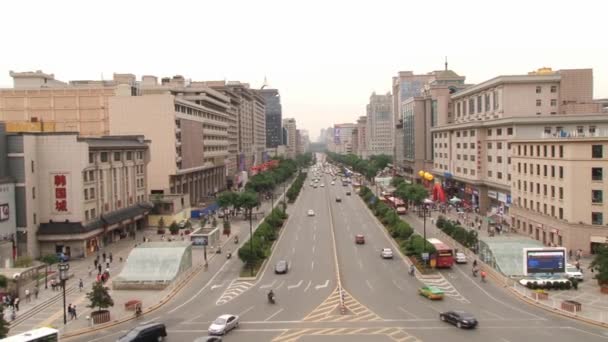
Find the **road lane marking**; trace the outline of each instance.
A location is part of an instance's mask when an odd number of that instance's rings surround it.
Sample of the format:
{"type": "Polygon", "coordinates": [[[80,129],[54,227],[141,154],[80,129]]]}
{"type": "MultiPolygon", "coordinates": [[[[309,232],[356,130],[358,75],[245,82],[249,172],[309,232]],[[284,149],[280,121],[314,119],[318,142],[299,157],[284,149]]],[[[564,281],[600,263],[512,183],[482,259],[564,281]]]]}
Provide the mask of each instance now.
{"type": "Polygon", "coordinates": [[[280,309],[276,312],[270,316],[265,319],[264,321],[269,321],[269,320],[277,315],[285,309],[283,308],[280,309]]]}
{"type": "Polygon", "coordinates": [[[401,306],[399,306],[399,309],[408,315],[413,317],[415,319],[420,319],[420,317],[412,313],[401,306]]]}
{"type": "Polygon", "coordinates": [[[312,283],[312,281],[309,281],[308,285],[305,287],[304,292],[306,292],[308,290],[312,283]]]}
{"type": "Polygon", "coordinates": [[[281,281],[281,283],[279,283],[279,284],[276,288],[276,290],[280,289],[283,285],[285,282],[286,281],[281,281]]]}
{"type": "Polygon", "coordinates": [[[370,289],[371,290],[373,291],[373,287],[369,281],[370,280],[366,280],[366,283],[367,285],[370,289]]]}
{"type": "Polygon", "coordinates": [[[316,245],[313,245],[312,249],[312,253],[314,256],[315,253],[315,249],[316,245]]]}
{"type": "Polygon", "coordinates": [[[248,290],[256,284],[248,282],[242,281],[237,281],[235,278],[230,284],[224,292],[216,302],[217,306],[225,304],[232,300],[243,293],[248,290]]]}
{"type": "Polygon", "coordinates": [[[326,280],[324,284],[325,285],[317,285],[315,286],[315,290],[318,290],[322,288],[326,288],[328,286],[329,282],[329,280],[326,280]]]}
{"type": "Polygon", "coordinates": [[[395,279],[392,280],[392,281],[395,286],[400,290],[402,291],[405,289],[399,285],[395,279]]]}
{"type": "Polygon", "coordinates": [[[292,254],[296,255],[295,254],[295,247],[293,247],[292,250],[292,254]]]}
{"type": "Polygon", "coordinates": [[[215,290],[217,288],[223,287],[224,285],[224,283],[222,283],[218,285],[213,285],[211,286],[211,290],[215,290]]]}
{"type": "Polygon", "coordinates": [[[245,314],[250,311],[255,307],[253,306],[250,307],[238,314],[239,317],[243,317],[244,315],[245,314]]]}
{"type": "Polygon", "coordinates": [[[490,311],[484,309],[480,311],[482,312],[495,317],[501,320],[505,320],[506,318],[490,311]]]}
{"type": "Polygon", "coordinates": [[[272,287],[276,282],[278,280],[274,279],[272,283],[260,286],[260,289],[264,289],[272,287]]]}
{"type": "Polygon", "coordinates": [[[290,289],[291,291],[291,289],[300,287],[301,283],[302,285],[303,280],[301,280],[295,285],[290,285],[287,287],[289,291],[290,289]]]}
{"type": "Polygon", "coordinates": [[[316,241],[316,233],[313,233],[313,241],[316,241]]]}
{"type": "Polygon", "coordinates": [[[311,264],[311,269],[314,270],[314,261],[312,261],[311,264]]]}

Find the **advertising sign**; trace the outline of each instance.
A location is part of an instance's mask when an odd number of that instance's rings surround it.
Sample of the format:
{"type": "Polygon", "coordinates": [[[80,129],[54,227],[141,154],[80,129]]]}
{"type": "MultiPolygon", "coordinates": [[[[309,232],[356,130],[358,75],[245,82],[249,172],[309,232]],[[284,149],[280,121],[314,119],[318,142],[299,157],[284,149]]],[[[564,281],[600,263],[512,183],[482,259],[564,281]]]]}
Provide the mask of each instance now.
{"type": "Polygon", "coordinates": [[[192,238],[192,245],[195,246],[207,246],[208,244],[208,236],[198,235],[192,235],[191,240],[192,238]]]}
{"type": "Polygon", "coordinates": [[[335,127],[334,130],[334,143],[336,144],[340,144],[340,132],[341,128],[339,127],[335,127]]]}
{"type": "Polygon", "coordinates": [[[10,217],[9,212],[9,204],[0,204],[0,222],[9,220],[10,217]]]}
{"type": "Polygon", "coordinates": [[[566,257],[566,249],[562,247],[557,248],[524,248],[524,274],[547,273],[565,273],[566,257]]]}
{"type": "Polygon", "coordinates": [[[68,173],[51,173],[51,182],[52,190],[51,195],[53,199],[52,210],[53,214],[64,214],[69,213],[69,185],[70,177],[68,173]]]}

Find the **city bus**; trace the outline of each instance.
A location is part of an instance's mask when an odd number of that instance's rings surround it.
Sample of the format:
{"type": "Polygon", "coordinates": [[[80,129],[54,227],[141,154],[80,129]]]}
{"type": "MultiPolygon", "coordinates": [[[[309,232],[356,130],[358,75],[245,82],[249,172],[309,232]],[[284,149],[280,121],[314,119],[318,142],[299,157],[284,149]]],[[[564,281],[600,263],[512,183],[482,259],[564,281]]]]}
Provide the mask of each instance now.
{"type": "Polygon", "coordinates": [[[436,262],[436,268],[451,268],[454,262],[454,253],[451,247],[444,243],[438,239],[434,238],[428,238],[427,241],[435,247],[436,251],[435,256],[436,262]]]}
{"type": "Polygon", "coordinates": [[[396,211],[398,215],[403,215],[407,214],[407,212],[404,201],[399,198],[390,196],[392,197],[386,197],[387,201],[387,204],[396,211]]]}
{"type": "Polygon", "coordinates": [[[29,331],[8,337],[2,340],[4,342],[55,342],[59,341],[59,332],[58,330],[46,327],[35,329],[29,331]]]}

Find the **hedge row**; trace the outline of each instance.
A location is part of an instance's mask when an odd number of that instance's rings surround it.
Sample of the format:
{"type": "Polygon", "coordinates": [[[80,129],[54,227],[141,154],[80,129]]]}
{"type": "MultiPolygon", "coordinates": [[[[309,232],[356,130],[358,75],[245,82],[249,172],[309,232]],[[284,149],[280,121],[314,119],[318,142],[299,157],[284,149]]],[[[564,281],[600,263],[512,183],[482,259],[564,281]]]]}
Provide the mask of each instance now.
{"type": "Polygon", "coordinates": [[[292,184],[288,190],[286,195],[289,203],[293,203],[299,194],[304,183],[307,175],[307,174],[303,172],[299,173],[296,179],[292,184]]]}
{"type": "Polygon", "coordinates": [[[549,290],[570,290],[573,286],[576,290],[578,283],[573,281],[557,281],[553,282],[549,281],[543,284],[540,284],[535,281],[533,282],[528,282],[526,285],[527,288],[534,290],[538,289],[549,290]]]}
{"type": "Polygon", "coordinates": [[[449,220],[442,216],[439,216],[435,225],[446,234],[450,236],[455,240],[465,247],[471,249],[476,249],[478,242],[478,236],[477,231],[473,230],[468,230],[454,222],[449,220]]]}
{"type": "Polygon", "coordinates": [[[276,239],[281,228],[288,215],[285,211],[277,207],[266,217],[253,234],[253,241],[248,240],[238,251],[238,255],[241,260],[249,266],[257,264],[269,257],[272,244],[276,239]],[[251,243],[253,243],[253,250],[252,252],[251,243]]]}

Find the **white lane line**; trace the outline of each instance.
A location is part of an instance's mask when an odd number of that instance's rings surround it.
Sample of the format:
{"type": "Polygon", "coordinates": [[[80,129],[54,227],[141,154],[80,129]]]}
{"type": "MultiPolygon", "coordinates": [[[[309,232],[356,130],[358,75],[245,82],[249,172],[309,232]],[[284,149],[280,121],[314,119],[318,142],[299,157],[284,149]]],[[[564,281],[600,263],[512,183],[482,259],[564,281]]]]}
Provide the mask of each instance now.
{"type": "Polygon", "coordinates": [[[224,283],[217,285],[213,285],[211,286],[211,290],[213,290],[217,288],[223,287],[224,285],[224,283]]]}
{"type": "Polygon", "coordinates": [[[395,286],[400,290],[403,291],[404,289],[403,287],[398,284],[396,280],[393,279],[392,281],[395,286]]]}
{"type": "Polygon", "coordinates": [[[286,281],[281,281],[281,283],[279,283],[279,284],[276,288],[276,290],[280,289],[283,285],[285,282],[286,281]]]}
{"type": "Polygon", "coordinates": [[[313,245],[312,249],[312,253],[314,256],[315,250],[316,245],[313,245]]]}
{"type": "Polygon", "coordinates": [[[316,241],[316,233],[313,233],[313,241],[316,241]]]}
{"type": "Polygon", "coordinates": [[[297,242],[299,237],[297,233],[295,239],[297,242]]]}
{"type": "Polygon", "coordinates": [[[292,290],[291,289],[300,287],[303,282],[303,280],[301,280],[295,285],[290,285],[286,288],[288,288],[288,290],[292,290]]]}
{"type": "Polygon", "coordinates": [[[306,292],[308,290],[312,283],[312,281],[309,281],[308,285],[305,287],[304,292],[306,292]]]}
{"type": "Polygon", "coordinates": [[[292,250],[292,254],[295,254],[295,247],[293,247],[292,250]]]}
{"type": "Polygon", "coordinates": [[[435,306],[428,305],[427,307],[438,313],[441,313],[442,311],[434,307],[435,306]]]}
{"type": "Polygon", "coordinates": [[[481,310],[482,312],[495,317],[502,320],[505,320],[506,318],[490,311],[483,309],[485,310],[481,310]]]}
{"type": "Polygon", "coordinates": [[[264,320],[265,321],[267,321],[274,317],[284,310],[284,308],[282,308],[276,312],[264,320]]]}
{"type": "Polygon", "coordinates": [[[272,287],[276,282],[276,279],[270,284],[260,286],[260,289],[264,289],[272,287]]]}
{"type": "Polygon", "coordinates": [[[183,303],[176,307],[167,313],[171,314],[173,313],[182,307],[186,305],[192,301],[200,295],[214,280],[222,271],[224,267],[229,264],[226,261],[209,281],[195,294],[190,298],[183,303]]]}
{"type": "Polygon", "coordinates": [[[311,264],[311,269],[314,270],[314,261],[312,261],[311,264]]]}
{"type": "Polygon", "coordinates": [[[361,260],[358,260],[359,268],[362,269],[363,269],[363,264],[361,260]]]}
{"type": "Polygon", "coordinates": [[[366,280],[366,283],[367,285],[370,289],[371,290],[373,291],[373,287],[369,281],[370,280],[366,280]]]}
{"type": "Polygon", "coordinates": [[[404,308],[400,306],[399,305],[399,309],[408,315],[412,316],[414,319],[418,319],[421,318],[416,315],[410,312],[404,308]]]}
{"type": "Polygon", "coordinates": [[[243,317],[244,313],[245,314],[254,308],[254,306],[252,306],[250,307],[238,314],[239,317],[243,317]]]}
{"type": "Polygon", "coordinates": [[[328,286],[329,282],[329,280],[325,280],[327,281],[323,284],[325,285],[317,285],[315,286],[315,290],[319,290],[321,288],[326,288],[328,286]]]}

